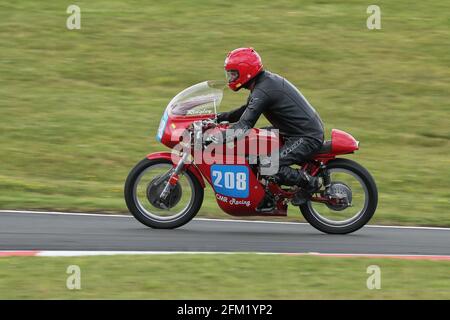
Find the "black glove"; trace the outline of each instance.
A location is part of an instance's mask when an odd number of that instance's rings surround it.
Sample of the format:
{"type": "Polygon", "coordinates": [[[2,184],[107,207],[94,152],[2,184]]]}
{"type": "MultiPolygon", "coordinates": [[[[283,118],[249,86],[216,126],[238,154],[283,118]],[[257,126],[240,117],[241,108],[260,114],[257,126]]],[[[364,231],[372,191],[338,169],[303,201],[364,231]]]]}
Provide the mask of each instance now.
{"type": "Polygon", "coordinates": [[[225,121],[229,121],[226,119],[228,118],[226,113],[218,113],[217,115],[217,119],[218,123],[225,121]]]}

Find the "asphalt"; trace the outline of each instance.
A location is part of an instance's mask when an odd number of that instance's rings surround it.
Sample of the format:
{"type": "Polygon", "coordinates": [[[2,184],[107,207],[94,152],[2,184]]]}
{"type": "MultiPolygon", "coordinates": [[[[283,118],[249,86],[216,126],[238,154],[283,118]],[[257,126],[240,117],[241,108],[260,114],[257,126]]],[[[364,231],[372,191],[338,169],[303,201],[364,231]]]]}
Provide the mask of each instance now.
{"type": "Polygon", "coordinates": [[[450,255],[450,229],[434,229],[383,227],[366,227],[350,235],[326,235],[305,224],[220,221],[197,219],[178,229],[172,230],[155,230],[142,225],[132,217],[54,214],[41,214],[17,212],[0,212],[0,250],[109,250],[132,251],[173,251],[262,252],[305,253],[311,252],[328,253],[383,254],[434,255],[450,255]]]}

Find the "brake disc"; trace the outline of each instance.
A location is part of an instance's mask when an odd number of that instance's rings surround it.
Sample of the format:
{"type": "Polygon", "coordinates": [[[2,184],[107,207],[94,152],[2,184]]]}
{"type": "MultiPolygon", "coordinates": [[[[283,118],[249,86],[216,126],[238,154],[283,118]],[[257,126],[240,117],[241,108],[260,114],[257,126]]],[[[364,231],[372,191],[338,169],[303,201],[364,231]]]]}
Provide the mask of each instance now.
{"type": "Polygon", "coordinates": [[[329,190],[329,196],[333,199],[337,200],[337,204],[326,203],[327,207],[335,211],[341,211],[351,206],[352,202],[352,192],[350,187],[344,183],[339,181],[335,181],[330,184],[329,190]]]}
{"type": "Polygon", "coordinates": [[[164,210],[172,208],[177,205],[180,200],[182,196],[182,190],[181,186],[178,181],[174,186],[171,186],[171,189],[166,199],[161,199],[160,195],[163,191],[169,179],[164,179],[160,181],[161,176],[158,176],[149,183],[147,187],[147,198],[150,203],[155,207],[164,210]]]}

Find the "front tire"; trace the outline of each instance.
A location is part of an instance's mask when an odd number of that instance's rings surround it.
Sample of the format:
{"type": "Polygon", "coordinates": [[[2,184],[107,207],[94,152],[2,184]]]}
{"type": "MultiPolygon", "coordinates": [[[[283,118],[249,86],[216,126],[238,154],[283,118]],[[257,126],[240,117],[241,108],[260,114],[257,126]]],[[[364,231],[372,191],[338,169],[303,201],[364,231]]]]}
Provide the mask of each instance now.
{"type": "Polygon", "coordinates": [[[369,172],[363,167],[354,161],[347,159],[337,159],[327,163],[327,170],[333,171],[334,170],[347,172],[355,176],[362,185],[365,194],[367,198],[364,204],[364,208],[356,215],[352,218],[344,221],[333,221],[323,217],[315,210],[311,201],[307,202],[299,207],[305,219],[315,228],[325,233],[332,234],[346,234],[351,233],[361,228],[368,223],[376,211],[378,200],[378,193],[375,181],[369,172]]]}
{"type": "MultiPolygon", "coordinates": [[[[129,174],[125,183],[124,193],[126,204],[129,210],[135,218],[146,226],[157,229],[172,229],[177,228],[187,223],[195,217],[202,205],[204,195],[204,191],[196,177],[190,171],[185,171],[183,177],[187,181],[183,187],[191,190],[180,190],[181,186],[177,186],[177,190],[184,195],[190,191],[190,196],[188,196],[188,204],[183,208],[179,209],[180,211],[168,216],[164,216],[164,209],[156,207],[154,204],[150,203],[148,195],[139,197],[139,184],[144,178],[144,189],[149,190],[154,190],[148,186],[162,174],[154,176],[145,177],[146,171],[150,171],[154,168],[161,167],[163,171],[168,171],[172,166],[172,161],[165,159],[154,159],[150,160],[145,158],[134,167],[129,174]]],[[[167,210],[173,209],[178,210],[175,206],[167,210]]]]}

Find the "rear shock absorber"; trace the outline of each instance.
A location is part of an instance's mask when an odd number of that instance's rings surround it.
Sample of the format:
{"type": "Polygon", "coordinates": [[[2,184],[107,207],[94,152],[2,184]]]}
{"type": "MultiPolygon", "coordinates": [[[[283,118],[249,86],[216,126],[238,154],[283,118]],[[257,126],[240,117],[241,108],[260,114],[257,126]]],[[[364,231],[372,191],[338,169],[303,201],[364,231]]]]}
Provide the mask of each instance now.
{"type": "Polygon", "coordinates": [[[323,184],[325,188],[325,194],[329,194],[329,190],[331,183],[331,178],[329,173],[326,167],[327,166],[322,163],[321,162],[321,166],[320,166],[322,174],[323,184]]]}

